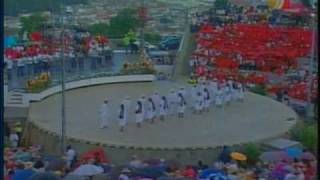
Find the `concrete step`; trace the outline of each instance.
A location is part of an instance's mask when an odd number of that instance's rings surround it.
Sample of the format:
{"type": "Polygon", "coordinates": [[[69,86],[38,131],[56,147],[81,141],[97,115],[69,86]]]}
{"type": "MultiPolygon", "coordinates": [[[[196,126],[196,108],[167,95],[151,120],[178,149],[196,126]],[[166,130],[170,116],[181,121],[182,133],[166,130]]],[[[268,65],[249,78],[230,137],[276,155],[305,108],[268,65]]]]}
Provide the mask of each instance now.
{"type": "Polygon", "coordinates": [[[15,100],[17,100],[22,101],[23,99],[22,95],[21,97],[10,97],[8,101],[15,100]]]}

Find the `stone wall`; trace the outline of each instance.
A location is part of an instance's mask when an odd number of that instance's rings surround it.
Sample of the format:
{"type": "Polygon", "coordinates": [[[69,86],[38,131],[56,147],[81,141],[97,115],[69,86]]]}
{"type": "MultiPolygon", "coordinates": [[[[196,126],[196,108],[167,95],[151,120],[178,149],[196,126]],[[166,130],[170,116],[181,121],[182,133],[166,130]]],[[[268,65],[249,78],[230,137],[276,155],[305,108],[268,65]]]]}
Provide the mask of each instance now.
{"type": "MultiPolygon", "coordinates": [[[[69,138],[66,140],[66,144],[73,146],[79,154],[81,154],[91,149],[99,147],[103,147],[105,151],[108,158],[110,158],[111,162],[115,164],[122,164],[128,162],[133,155],[137,155],[138,157],[143,159],[154,158],[161,158],[175,160],[183,164],[196,163],[199,159],[208,164],[212,164],[212,162],[216,160],[219,153],[222,149],[222,147],[218,147],[190,148],[182,149],[174,148],[174,149],[150,147],[151,148],[144,148],[128,146],[111,146],[106,144],[94,143],[87,141],[77,139],[69,138]]],[[[60,155],[60,137],[55,133],[50,132],[47,130],[38,127],[33,123],[29,122],[28,127],[26,130],[27,137],[24,137],[26,145],[39,144],[43,145],[43,151],[48,154],[55,155],[60,155]]],[[[241,144],[231,148],[235,149],[241,149],[241,144]]]]}

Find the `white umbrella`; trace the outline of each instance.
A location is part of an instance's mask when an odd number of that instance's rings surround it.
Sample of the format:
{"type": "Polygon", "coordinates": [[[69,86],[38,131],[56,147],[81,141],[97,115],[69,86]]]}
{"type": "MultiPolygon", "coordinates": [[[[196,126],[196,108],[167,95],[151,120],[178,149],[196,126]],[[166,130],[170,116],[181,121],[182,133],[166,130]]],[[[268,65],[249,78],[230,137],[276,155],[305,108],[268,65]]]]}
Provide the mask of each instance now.
{"type": "Polygon", "coordinates": [[[73,174],[81,176],[93,176],[98,174],[102,174],[104,171],[102,167],[101,169],[101,167],[90,164],[85,164],[83,165],[82,165],[73,171],[73,174]]]}

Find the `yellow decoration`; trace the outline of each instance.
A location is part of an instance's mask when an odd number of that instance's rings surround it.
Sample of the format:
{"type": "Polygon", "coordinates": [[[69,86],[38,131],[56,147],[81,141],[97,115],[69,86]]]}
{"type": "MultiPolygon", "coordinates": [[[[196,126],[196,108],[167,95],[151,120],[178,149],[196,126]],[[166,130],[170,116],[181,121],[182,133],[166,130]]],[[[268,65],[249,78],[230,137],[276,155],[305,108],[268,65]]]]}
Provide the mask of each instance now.
{"type": "Polygon", "coordinates": [[[284,2],[284,0],[267,0],[267,5],[272,9],[280,9],[282,6],[284,2]]]}
{"type": "Polygon", "coordinates": [[[247,159],[246,155],[242,154],[243,153],[234,152],[232,153],[231,154],[232,159],[240,161],[246,161],[247,159]]]}

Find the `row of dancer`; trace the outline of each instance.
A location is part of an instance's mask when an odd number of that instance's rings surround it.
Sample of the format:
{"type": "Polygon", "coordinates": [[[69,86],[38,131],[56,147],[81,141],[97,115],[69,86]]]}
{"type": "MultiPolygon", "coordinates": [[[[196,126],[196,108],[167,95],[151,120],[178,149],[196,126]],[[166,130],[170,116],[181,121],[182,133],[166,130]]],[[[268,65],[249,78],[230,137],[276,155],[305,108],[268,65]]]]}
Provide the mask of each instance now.
{"type": "MultiPolygon", "coordinates": [[[[183,118],[188,103],[195,114],[200,114],[204,111],[208,112],[211,105],[214,105],[221,108],[224,104],[229,105],[231,101],[235,100],[238,101],[243,101],[244,97],[244,90],[241,83],[230,80],[228,82],[224,81],[220,83],[216,80],[208,82],[203,82],[188,88],[181,87],[178,91],[172,89],[168,95],[160,96],[158,92],[156,92],[148,98],[144,95],[136,101],[134,112],[136,125],[140,128],[143,122],[147,122],[154,123],[158,117],[163,122],[167,116],[173,116],[177,114],[179,118],[183,118]],[[190,97],[190,99],[186,99],[186,97],[190,97]]],[[[123,132],[128,123],[128,120],[131,108],[131,101],[129,97],[127,97],[121,102],[117,117],[121,131],[123,132]]],[[[101,128],[108,128],[110,118],[109,115],[109,101],[105,100],[100,109],[101,128]]]]}

